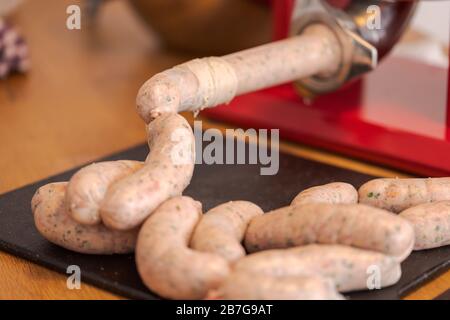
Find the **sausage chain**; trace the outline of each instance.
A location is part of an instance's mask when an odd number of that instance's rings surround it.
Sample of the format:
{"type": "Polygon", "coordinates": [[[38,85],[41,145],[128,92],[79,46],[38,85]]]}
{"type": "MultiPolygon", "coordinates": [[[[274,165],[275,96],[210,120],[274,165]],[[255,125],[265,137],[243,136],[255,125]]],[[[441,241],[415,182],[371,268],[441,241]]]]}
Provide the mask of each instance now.
{"type": "Polygon", "coordinates": [[[200,203],[188,197],[175,197],[163,203],[147,220],[142,227],[138,238],[136,252],[136,263],[140,275],[146,285],[163,297],[173,299],[203,299],[210,290],[217,288],[228,275],[230,271],[228,262],[219,255],[192,250],[188,247],[189,241],[195,228],[202,215],[200,203]]]}
{"type": "Polygon", "coordinates": [[[100,207],[100,213],[103,221],[108,227],[119,230],[128,230],[138,226],[163,202],[172,197],[180,195],[189,184],[193,175],[195,160],[195,140],[193,132],[188,122],[181,115],[175,114],[165,114],[151,122],[148,126],[148,140],[150,151],[143,167],[126,177],[112,184],[108,189],[100,207]]]}
{"type": "Polygon", "coordinates": [[[405,180],[397,179],[378,179],[367,183],[358,190],[346,183],[334,183],[305,190],[296,197],[289,206],[264,214],[260,208],[246,201],[236,201],[223,204],[202,215],[201,204],[181,194],[191,181],[195,160],[195,141],[191,127],[178,113],[182,111],[198,112],[203,109],[230,102],[235,96],[314,75],[331,75],[339,69],[341,49],[335,34],[325,26],[311,25],[299,36],[221,57],[195,59],[155,75],[141,87],[136,99],[138,113],[147,124],[150,152],[145,162],[129,161],[104,162],[87,166],[76,173],[68,183],[53,183],[40,188],[32,198],[32,209],[37,229],[49,241],[67,249],[88,254],[113,254],[130,253],[136,248],[136,262],[139,274],[146,286],[162,297],[174,299],[201,299],[208,297],[231,299],[342,299],[338,292],[366,289],[367,268],[377,265],[382,275],[382,287],[397,283],[401,275],[400,264],[414,249],[419,250],[450,244],[450,178],[405,180]],[[402,213],[398,216],[381,209],[402,213]]]}
{"type": "Polygon", "coordinates": [[[150,152],[145,162],[131,161],[112,161],[93,164],[78,171],[68,183],[52,184],[40,188],[33,197],[32,204],[36,225],[41,234],[51,242],[77,252],[96,254],[129,253],[134,251],[134,241],[129,240],[131,236],[135,237],[140,224],[162,203],[169,198],[180,195],[189,183],[193,173],[195,152],[194,139],[192,130],[186,120],[179,114],[165,114],[148,125],[148,131],[150,152]],[[115,237],[119,244],[123,242],[124,249],[115,249],[115,237]]]}
{"type": "Polygon", "coordinates": [[[49,241],[66,249],[81,253],[90,254],[119,254],[130,253],[134,251],[138,230],[122,231],[111,230],[100,224],[96,225],[83,225],[75,221],[69,216],[65,202],[67,185],[66,181],[59,183],[52,183],[39,188],[33,197],[31,203],[35,224],[39,232],[49,241]]]}
{"type": "Polygon", "coordinates": [[[99,210],[101,204],[110,185],[143,167],[143,162],[122,160],[124,161],[111,161],[91,164],[83,168],[73,175],[67,188],[66,200],[68,204],[68,213],[73,219],[81,224],[89,225],[93,225],[101,223],[101,218],[99,210]]]}

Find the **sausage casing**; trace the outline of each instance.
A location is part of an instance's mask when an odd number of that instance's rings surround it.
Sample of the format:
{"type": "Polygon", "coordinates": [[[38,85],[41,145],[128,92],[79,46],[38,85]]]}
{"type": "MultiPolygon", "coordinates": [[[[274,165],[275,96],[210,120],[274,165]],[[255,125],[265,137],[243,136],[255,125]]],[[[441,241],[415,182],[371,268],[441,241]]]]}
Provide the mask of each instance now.
{"type": "Polygon", "coordinates": [[[124,232],[120,231],[110,230],[101,224],[90,226],[77,223],[68,215],[65,200],[66,194],[67,182],[52,183],[39,188],[32,199],[32,209],[34,216],[35,224],[38,230],[48,241],[72,251],[88,254],[119,254],[130,253],[134,251],[137,235],[137,230],[132,230],[124,232]]]}
{"type": "Polygon", "coordinates": [[[440,201],[442,202],[429,203],[416,206],[408,209],[399,214],[400,216],[409,221],[413,225],[415,232],[415,243],[414,250],[421,250],[434,248],[443,246],[450,245],[450,201],[440,201]]]}
{"type": "Polygon", "coordinates": [[[228,277],[216,292],[212,293],[212,297],[216,299],[233,300],[342,300],[343,298],[336,290],[335,286],[331,280],[315,275],[304,275],[289,277],[277,277],[240,272],[234,272],[228,277]]]}
{"type": "Polygon", "coordinates": [[[368,289],[368,278],[371,273],[377,272],[380,277],[380,286],[385,287],[397,283],[401,275],[401,270],[399,262],[395,258],[376,252],[370,251],[339,245],[308,245],[308,246],[285,249],[263,251],[249,255],[238,261],[234,266],[234,270],[238,272],[248,272],[261,275],[282,277],[289,276],[296,276],[308,274],[315,274],[332,279],[336,285],[337,289],[342,292],[347,292],[368,289]]]}
{"type": "Polygon", "coordinates": [[[243,201],[232,201],[220,205],[208,211],[202,218],[196,228],[192,237],[190,245],[193,249],[204,252],[209,252],[218,254],[231,262],[235,261],[242,257],[246,254],[244,249],[241,243],[244,237],[248,224],[253,217],[263,214],[263,210],[251,202],[243,201]]]}
{"type": "Polygon", "coordinates": [[[136,249],[136,262],[139,273],[143,281],[149,289],[163,297],[173,299],[203,299],[209,290],[216,288],[229,273],[229,266],[227,261],[218,255],[196,251],[188,248],[189,240],[197,223],[201,217],[201,204],[188,197],[173,197],[159,206],[143,225],[139,234],[136,249]]]}
{"type": "Polygon", "coordinates": [[[401,260],[405,259],[410,253],[414,245],[414,230],[409,222],[398,216],[383,210],[364,205],[330,204],[314,203],[297,206],[292,206],[279,209],[254,218],[250,223],[245,238],[245,246],[248,252],[252,252],[270,249],[285,248],[310,244],[341,244],[379,252],[394,256],[401,260]]]}
{"type": "Polygon", "coordinates": [[[430,178],[426,179],[379,179],[371,180],[359,188],[359,199],[360,203],[369,205],[397,213],[420,204],[441,201],[450,200],[450,178],[430,178]]]}
{"type": "Polygon", "coordinates": [[[138,161],[120,160],[118,161],[109,161],[91,164],[81,169],[72,176],[67,187],[66,198],[68,206],[68,213],[74,220],[82,224],[93,225],[101,223],[101,219],[99,211],[100,204],[103,200],[109,186],[116,181],[131,174],[142,167],[143,163],[138,161]]]}
{"type": "Polygon", "coordinates": [[[347,183],[337,182],[320,186],[316,186],[305,190],[298,194],[294,199],[290,205],[298,205],[310,203],[318,203],[341,204],[356,204],[358,201],[358,191],[351,185],[347,183]]]}
{"type": "Polygon", "coordinates": [[[148,133],[150,152],[146,160],[144,167],[110,186],[101,205],[100,212],[103,221],[108,227],[119,230],[127,230],[138,226],[163,202],[172,197],[179,196],[189,184],[193,174],[195,158],[195,139],[191,128],[188,123],[180,114],[163,114],[148,125],[148,133]]]}

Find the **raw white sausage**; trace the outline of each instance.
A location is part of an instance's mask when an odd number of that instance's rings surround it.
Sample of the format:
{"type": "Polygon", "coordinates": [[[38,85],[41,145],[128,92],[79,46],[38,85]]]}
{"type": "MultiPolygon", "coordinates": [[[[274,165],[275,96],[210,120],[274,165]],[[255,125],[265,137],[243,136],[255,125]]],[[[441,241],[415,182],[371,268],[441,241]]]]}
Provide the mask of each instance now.
{"type": "Polygon", "coordinates": [[[57,245],[76,252],[88,254],[119,254],[130,253],[134,251],[137,235],[137,230],[131,230],[126,232],[110,230],[101,224],[92,226],[83,225],[76,222],[67,214],[67,209],[65,201],[66,195],[67,182],[52,183],[39,188],[33,197],[31,203],[36,227],[43,237],[49,241],[57,245]]]}
{"type": "Polygon", "coordinates": [[[359,188],[359,200],[361,203],[388,210],[393,212],[398,213],[409,208],[420,204],[448,200],[450,200],[450,178],[430,178],[426,179],[379,179],[371,180],[359,188]]]}
{"type": "Polygon", "coordinates": [[[113,183],[133,173],[142,167],[144,163],[136,161],[121,160],[119,161],[110,161],[98,163],[94,163],[81,169],[73,175],[68,184],[66,195],[66,199],[68,206],[68,213],[74,220],[82,224],[93,225],[101,223],[101,219],[99,211],[100,204],[103,200],[109,186],[113,183]]]}
{"type": "Polygon", "coordinates": [[[177,114],[165,114],[148,125],[148,135],[150,152],[146,160],[144,167],[110,186],[100,207],[100,213],[104,224],[111,228],[119,230],[128,230],[138,226],[163,202],[171,197],[179,196],[189,184],[193,174],[195,158],[195,140],[192,129],[184,118],[177,114]]]}
{"type": "Polygon", "coordinates": [[[288,249],[282,249],[263,251],[249,255],[238,261],[234,266],[234,270],[238,272],[247,272],[260,275],[282,277],[315,274],[332,279],[340,292],[347,292],[368,289],[368,280],[371,273],[376,272],[380,277],[380,283],[381,287],[386,287],[397,283],[401,275],[401,270],[399,262],[396,259],[377,252],[370,251],[339,245],[307,245],[309,246],[299,247],[288,249]]]}
{"type": "Polygon", "coordinates": [[[290,205],[298,205],[310,203],[318,203],[341,204],[354,204],[358,203],[358,191],[351,185],[347,183],[337,182],[320,186],[316,186],[305,190],[298,194],[294,199],[290,205]]]}
{"type": "Polygon", "coordinates": [[[235,261],[242,257],[246,254],[244,249],[241,243],[244,237],[248,224],[253,217],[263,214],[263,210],[251,202],[243,201],[232,201],[220,205],[208,211],[201,219],[195,230],[191,240],[191,248],[200,251],[218,254],[230,262],[235,261]]]}
{"type": "Polygon", "coordinates": [[[142,227],[138,237],[136,252],[136,262],[139,273],[143,281],[148,288],[163,297],[173,299],[203,299],[209,290],[216,288],[228,276],[229,270],[228,262],[219,255],[195,251],[187,247],[194,229],[201,217],[201,204],[188,197],[175,197],[163,203],[147,220],[142,227]]]}
{"type": "Polygon", "coordinates": [[[337,292],[332,280],[315,275],[304,276],[306,275],[287,277],[277,277],[239,272],[231,274],[220,287],[217,291],[211,293],[211,298],[227,300],[341,300],[344,298],[337,292]]]}
{"type": "Polygon", "coordinates": [[[401,217],[409,221],[413,225],[415,232],[415,245],[414,250],[421,250],[450,245],[450,201],[440,201],[442,202],[427,203],[410,208],[400,213],[401,217]]]}
{"type": "Polygon", "coordinates": [[[270,249],[285,248],[316,243],[321,244],[341,244],[384,253],[397,257],[401,262],[409,255],[414,245],[414,230],[409,222],[398,216],[386,211],[368,206],[360,205],[312,203],[299,206],[292,206],[279,209],[254,218],[248,227],[245,239],[245,246],[248,252],[252,252],[270,249]]]}

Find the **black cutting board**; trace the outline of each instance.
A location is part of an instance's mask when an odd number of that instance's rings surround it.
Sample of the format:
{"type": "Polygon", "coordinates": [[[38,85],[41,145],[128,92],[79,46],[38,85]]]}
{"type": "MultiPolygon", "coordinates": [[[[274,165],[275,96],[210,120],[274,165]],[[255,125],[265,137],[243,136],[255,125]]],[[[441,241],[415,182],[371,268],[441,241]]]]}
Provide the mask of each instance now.
{"type": "MultiPolygon", "coordinates": [[[[0,249],[65,274],[69,265],[79,265],[82,271],[82,280],[84,281],[126,297],[140,299],[153,299],[158,298],[145,288],[140,280],[136,270],[133,255],[116,256],[91,256],[74,253],[58,247],[48,242],[40,236],[34,226],[29,202],[37,188],[50,182],[68,181],[75,169],[0,196],[0,249]]],[[[218,204],[232,200],[248,200],[256,203],[266,211],[287,205],[299,191],[311,186],[337,181],[348,182],[357,187],[373,177],[362,174],[280,153],[279,172],[276,176],[260,176],[260,165],[197,165],[192,183],[184,193],[202,202],[205,211],[218,204]]],[[[413,253],[402,265],[403,273],[401,281],[395,286],[386,289],[350,294],[349,298],[360,299],[398,299],[422,283],[450,268],[450,245],[449,247],[413,253]]],[[[147,147],[142,145],[109,157],[103,160],[116,160],[121,159],[144,160],[148,151],[147,147]]]]}

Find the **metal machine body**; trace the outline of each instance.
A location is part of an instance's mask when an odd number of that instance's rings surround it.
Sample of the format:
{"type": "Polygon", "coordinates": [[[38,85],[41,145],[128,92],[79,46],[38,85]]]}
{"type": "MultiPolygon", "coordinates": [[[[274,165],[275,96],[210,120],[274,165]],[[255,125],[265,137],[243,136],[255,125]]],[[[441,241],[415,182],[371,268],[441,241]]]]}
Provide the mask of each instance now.
{"type": "Polygon", "coordinates": [[[389,49],[398,41],[412,14],[415,4],[410,1],[329,1],[336,3],[342,3],[342,7],[312,6],[311,1],[277,0],[274,4],[276,39],[298,33],[306,19],[321,19],[320,11],[329,10],[327,23],[335,24],[337,32],[350,33],[354,51],[349,55],[347,68],[337,76],[303,80],[296,84],[290,84],[238,97],[231,104],[204,111],[208,117],[236,124],[243,127],[280,129],[281,136],[287,139],[327,149],[413,173],[428,176],[450,175],[450,102],[447,95],[450,90],[447,70],[409,60],[387,56],[389,49]],[[371,32],[361,23],[362,3],[378,3],[386,16],[381,29],[371,32]],[[374,67],[379,60],[386,56],[377,68],[356,81],[347,82],[374,67]],[[299,86],[302,92],[316,97],[306,101],[298,93],[299,86]]]}

